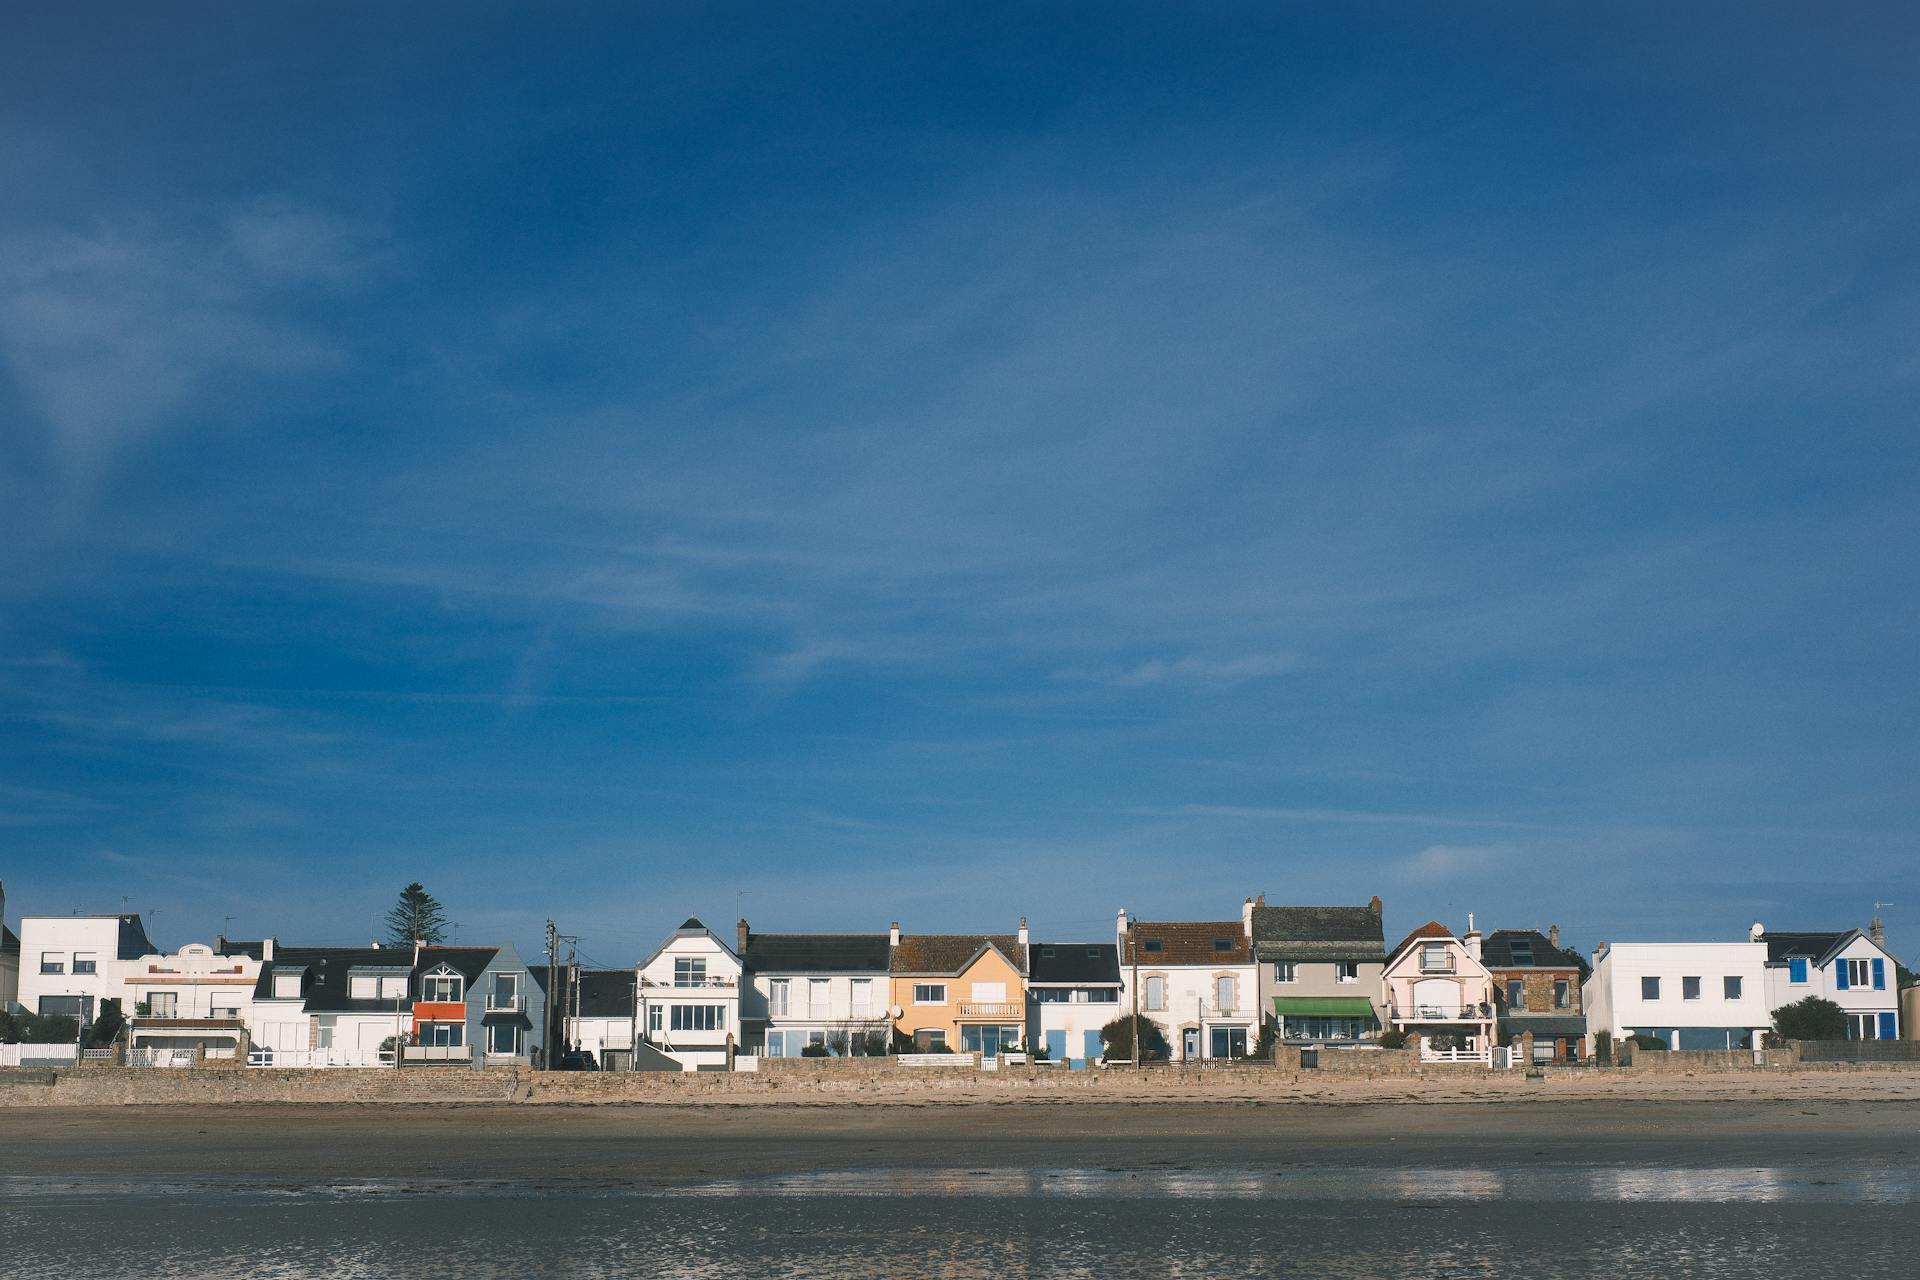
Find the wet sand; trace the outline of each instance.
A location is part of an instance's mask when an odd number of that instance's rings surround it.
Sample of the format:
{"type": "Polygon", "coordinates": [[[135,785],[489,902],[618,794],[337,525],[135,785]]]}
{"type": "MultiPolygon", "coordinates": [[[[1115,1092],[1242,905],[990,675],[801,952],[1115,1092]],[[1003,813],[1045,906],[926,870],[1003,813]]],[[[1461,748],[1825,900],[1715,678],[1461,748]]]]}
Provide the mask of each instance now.
{"type": "Polygon", "coordinates": [[[1784,1273],[1907,1276],[1920,1245],[1920,1103],[1831,1097],[1813,1102],[1572,1100],[1506,1104],[1153,1103],[887,1106],[321,1106],[22,1108],[4,1111],[7,1170],[0,1173],[0,1274],[186,1277],[217,1273],[344,1280],[377,1276],[904,1276],[972,1280],[1009,1276],[1740,1276],[1784,1273]]]}

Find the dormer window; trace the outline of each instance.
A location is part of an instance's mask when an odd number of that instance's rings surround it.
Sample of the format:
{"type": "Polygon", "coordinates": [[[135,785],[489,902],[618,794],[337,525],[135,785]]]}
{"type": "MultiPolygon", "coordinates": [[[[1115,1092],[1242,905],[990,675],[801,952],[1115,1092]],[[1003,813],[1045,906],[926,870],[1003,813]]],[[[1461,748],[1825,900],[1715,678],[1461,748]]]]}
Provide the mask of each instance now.
{"type": "Polygon", "coordinates": [[[1534,962],[1531,942],[1515,942],[1510,945],[1511,962],[1516,965],[1525,966],[1531,966],[1534,962]]]}
{"type": "Polygon", "coordinates": [[[1055,958],[1056,953],[1054,947],[1041,947],[1041,954],[1042,958],[1055,958]]]}
{"type": "Polygon", "coordinates": [[[277,970],[273,973],[272,990],[274,998],[285,999],[295,999],[301,996],[303,971],[298,969],[284,970],[277,970]]]}
{"type": "Polygon", "coordinates": [[[1161,954],[1164,950],[1163,940],[1155,938],[1144,939],[1143,948],[1147,954],[1161,954]]]}
{"type": "Polygon", "coordinates": [[[426,1002],[447,1003],[460,1003],[464,1001],[464,977],[457,972],[444,965],[422,978],[422,1000],[426,1002]]]}

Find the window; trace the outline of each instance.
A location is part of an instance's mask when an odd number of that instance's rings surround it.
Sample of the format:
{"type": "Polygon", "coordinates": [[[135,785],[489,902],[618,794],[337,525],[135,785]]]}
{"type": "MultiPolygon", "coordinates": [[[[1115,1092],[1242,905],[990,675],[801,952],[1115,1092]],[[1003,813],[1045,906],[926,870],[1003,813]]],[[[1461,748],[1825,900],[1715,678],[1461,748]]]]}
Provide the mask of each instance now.
{"type": "Polygon", "coordinates": [[[216,1019],[238,1019],[240,1015],[240,1005],[236,996],[215,994],[210,997],[209,1017],[216,1019]]]}
{"type": "Polygon", "coordinates": [[[1723,981],[1723,999],[1730,1001],[1743,999],[1743,979],[1739,976],[1724,976],[1723,981]]]}
{"type": "Polygon", "coordinates": [[[851,1009],[854,1014],[869,1014],[874,1011],[873,1000],[873,983],[871,979],[863,978],[851,979],[851,1009]]]}
{"type": "Polygon", "coordinates": [[[1160,976],[1150,976],[1145,981],[1145,1008],[1156,1011],[1165,1010],[1166,1006],[1165,991],[1165,978],[1160,976]]]}
{"type": "Polygon", "coordinates": [[[1531,941],[1517,941],[1511,943],[1509,949],[1512,964],[1520,966],[1531,966],[1534,962],[1531,941]]]}
{"type": "Polygon", "coordinates": [[[765,1055],[771,1058],[783,1058],[787,1056],[787,1031],[769,1031],[766,1036],[765,1055]]]}
{"type": "Polygon", "coordinates": [[[302,993],[303,970],[284,971],[276,969],[273,976],[273,994],[275,998],[287,999],[300,997],[302,993]]]}
{"type": "Polygon", "coordinates": [[[144,1001],[148,1007],[150,1016],[156,1018],[172,1018],[177,1016],[178,1000],[178,993],[168,991],[164,992],[148,992],[144,1001]]]}
{"type": "Polygon", "coordinates": [[[331,1049],[334,1045],[337,1019],[333,1017],[316,1017],[314,1025],[314,1047],[320,1049],[331,1049]]]}
{"type": "Polygon", "coordinates": [[[1334,964],[1336,982],[1342,984],[1356,983],[1359,979],[1359,961],[1339,961],[1334,964]]]}
{"type": "Polygon", "coordinates": [[[1164,943],[1162,939],[1150,938],[1143,941],[1143,951],[1148,954],[1161,954],[1164,950],[1164,943]]]}
{"type": "Polygon", "coordinates": [[[945,984],[916,984],[913,989],[913,1000],[916,1005],[945,1004],[947,1000],[947,989],[945,984]]]}
{"type": "Polygon", "coordinates": [[[43,995],[38,1000],[40,1016],[67,1016],[76,1018],[84,1025],[92,1021],[92,997],[80,995],[43,995]]]}
{"type": "Polygon", "coordinates": [[[725,1024],[724,1006],[701,1005],[674,1005],[669,1007],[669,1029],[675,1031],[715,1031],[723,1029],[725,1024]]]}
{"type": "Polygon", "coordinates": [[[1570,1007],[1570,981],[1565,979],[1557,979],[1554,984],[1554,1008],[1559,1009],[1566,1009],[1570,1007]]]}
{"type": "Polygon", "coordinates": [[[807,1047],[818,1047],[824,1049],[828,1048],[828,1040],[827,1033],[822,1030],[813,1030],[805,1033],[807,1047]]]}
{"type": "Polygon", "coordinates": [[[1790,958],[1788,963],[1790,983],[1797,985],[1807,984],[1808,979],[1808,961],[1802,957],[1790,958]]]}
{"type": "Polygon", "coordinates": [[[1276,962],[1273,966],[1273,978],[1276,983],[1288,984],[1297,982],[1297,967],[1295,962],[1276,962]]]}
{"type": "Polygon", "coordinates": [[[809,984],[809,1017],[822,1018],[829,1016],[831,1009],[830,989],[830,979],[810,979],[809,984]]]}
{"type": "Polygon", "coordinates": [[[677,957],[674,962],[674,974],[673,985],[677,988],[695,988],[705,986],[707,982],[706,961],[704,957],[677,957]]]}
{"type": "Polygon", "coordinates": [[[1247,1048],[1247,1030],[1241,1027],[1227,1028],[1216,1027],[1210,1031],[1210,1057],[1217,1059],[1242,1058],[1246,1056],[1247,1048]]]}
{"type": "Polygon", "coordinates": [[[1652,1001],[1660,999],[1660,978],[1656,976],[1643,976],[1640,981],[1641,989],[1641,1000],[1646,1001],[1652,1001]]]}
{"type": "Polygon", "coordinates": [[[648,1008],[648,1029],[650,1034],[657,1034],[663,1031],[664,1023],[664,1010],[662,1006],[654,1005],[648,1008]]]}
{"type": "Polygon", "coordinates": [[[519,1007],[519,975],[511,973],[499,973],[494,975],[493,992],[488,1006],[495,1009],[511,1010],[519,1007]]]}
{"type": "Polygon", "coordinates": [[[1222,1011],[1233,1010],[1236,1004],[1236,980],[1232,977],[1224,976],[1216,979],[1216,1008],[1222,1011]]]}
{"type": "Polygon", "coordinates": [[[1231,939],[1227,938],[1214,938],[1214,949],[1216,953],[1230,953],[1233,949],[1233,943],[1231,939]]]}
{"type": "Polygon", "coordinates": [[[1050,959],[1055,958],[1056,952],[1054,947],[1042,947],[1040,951],[1041,957],[1050,959]]]}
{"type": "Polygon", "coordinates": [[[1873,1040],[1877,1038],[1876,1016],[1872,1013],[1848,1013],[1847,1039],[1858,1041],[1873,1040]]]}
{"type": "Polygon", "coordinates": [[[93,975],[97,973],[97,966],[95,953],[83,952],[75,952],[72,958],[72,974],[77,975],[93,975]]]}
{"type": "Polygon", "coordinates": [[[1684,1001],[1697,1001],[1701,999],[1701,979],[1697,976],[1682,976],[1682,995],[1684,1001]]]}
{"type": "Polygon", "coordinates": [[[785,1016],[789,1013],[790,1001],[790,980],[783,978],[769,980],[768,989],[768,1003],[770,1016],[785,1016]]]}
{"type": "Polygon", "coordinates": [[[443,968],[425,976],[422,982],[422,1000],[428,1002],[455,1003],[463,1001],[464,979],[458,974],[443,968]]]}
{"type": "Polygon", "coordinates": [[[488,1037],[487,1052],[491,1054],[506,1055],[515,1055],[518,1050],[518,1028],[510,1023],[502,1022],[488,1027],[488,1037]]]}
{"type": "MultiPolygon", "coordinates": [[[[1846,981],[1840,985],[1844,988],[1868,988],[1875,985],[1872,980],[1872,961],[1863,959],[1850,959],[1843,962],[1846,970],[1846,981]]],[[[75,972],[78,972],[77,959],[77,955],[75,972]]]]}
{"type": "Polygon", "coordinates": [[[66,973],[65,962],[65,953],[43,952],[40,959],[40,973],[44,975],[60,975],[66,973]]]}
{"type": "Polygon", "coordinates": [[[409,976],[402,974],[382,975],[379,980],[379,997],[383,999],[401,1000],[406,997],[409,976]]]}
{"type": "Polygon", "coordinates": [[[458,1022],[429,1022],[420,1025],[419,1043],[424,1046],[445,1047],[457,1047],[465,1044],[464,1034],[465,1024],[458,1022]]]}
{"type": "Polygon", "coordinates": [[[1118,1004],[1119,1000],[1119,989],[1111,987],[1104,988],[1090,988],[1085,991],[1088,1003],[1118,1004]]]}
{"type": "Polygon", "coordinates": [[[925,1028],[914,1031],[913,1036],[916,1049],[921,1052],[928,1052],[946,1047],[946,1034],[944,1029],[925,1028]]]}
{"type": "Polygon", "coordinates": [[[1422,943],[1420,967],[1422,972],[1453,972],[1454,963],[1446,943],[1422,943]]]}
{"type": "Polygon", "coordinates": [[[350,974],[349,979],[349,997],[355,999],[372,999],[377,997],[378,989],[378,979],[376,975],[368,974],[350,974]]]}
{"type": "Polygon", "coordinates": [[[1508,1008],[1512,1010],[1524,1010],[1526,1006],[1524,981],[1519,979],[1509,979],[1506,983],[1506,997],[1508,1008]]]}
{"type": "Polygon", "coordinates": [[[970,984],[970,999],[977,1003],[1007,1003],[1007,990],[1005,982],[975,982],[970,984]]]}

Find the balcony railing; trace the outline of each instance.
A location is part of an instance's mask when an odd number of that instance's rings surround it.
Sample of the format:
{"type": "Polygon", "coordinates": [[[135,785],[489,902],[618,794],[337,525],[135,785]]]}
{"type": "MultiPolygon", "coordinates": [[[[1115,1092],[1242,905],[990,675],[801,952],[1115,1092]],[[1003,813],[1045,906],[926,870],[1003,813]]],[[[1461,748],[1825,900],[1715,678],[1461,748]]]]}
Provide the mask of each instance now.
{"type": "Polygon", "coordinates": [[[642,977],[639,982],[642,988],[677,990],[732,989],[738,985],[735,979],[723,977],[709,977],[697,982],[678,980],[664,981],[642,977]]]}
{"type": "Polygon", "coordinates": [[[407,1045],[404,1049],[404,1060],[411,1062],[415,1061],[438,1062],[468,1062],[472,1060],[472,1045],[407,1045]]]}
{"type": "Polygon", "coordinates": [[[485,1008],[487,1012],[524,1012],[526,1008],[526,997],[522,994],[508,994],[494,993],[486,996],[485,1008]]]}
{"type": "Polygon", "coordinates": [[[957,1006],[957,1016],[961,1018],[1024,1018],[1024,1004],[1009,1002],[963,1002],[957,1006]]]}
{"type": "Polygon", "coordinates": [[[1456,972],[1456,962],[1453,956],[1447,955],[1436,959],[1423,957],[1419,965],[1419,971],[1424,974],[1451,974],[1456,972]]]}
{"type": "Polygon", "coordinates": [[[1221,1005],[1203,1002],[1200,1008],[1200,1016],[1202,1021],[1238,1020],[1244,1021],[1252,1016],[1252,1010],[1231,1005],[1221,1005]]]}
{"type": "Polygon", "coordinates": [[[1490,1004],[1454,1003],[1415,1003],[1392,1006],[1390,1016],[1394,1021],[1428,1021],[1432,1022],[1487,1021],[1493,1017],[1490,1004]]]}

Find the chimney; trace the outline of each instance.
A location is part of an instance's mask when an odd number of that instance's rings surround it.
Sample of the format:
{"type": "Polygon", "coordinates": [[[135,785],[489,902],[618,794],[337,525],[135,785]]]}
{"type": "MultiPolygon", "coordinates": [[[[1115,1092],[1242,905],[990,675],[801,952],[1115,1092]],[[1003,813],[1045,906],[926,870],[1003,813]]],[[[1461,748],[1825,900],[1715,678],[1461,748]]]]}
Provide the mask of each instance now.
{"type": "Polygon", "coordinates": [[[749,922],[742,916],[737,923],[737,953],[740,957],[744,958],[747,949],[750,932],[749,922]]]}
{"type": "Polygon", "coordinates": [[[1265,901],[1264,892],[1260,892],[1255,897],[1255,906],[1258,908],[1263,908],[1267,905],[1265,901]]]}
{"type": "Polygon", "coordinates": [[[1382,899],[1376,894],[1371,897],[1368,906],[1369,910],[1374,914],[1378,915],[1382,913],[1383,908],[1382,899]]]}
{"type": "Polygon", "coordinates": [[[1242,910],[1242,917],[1243,931],[1246,937],[1251,938],[1253,933],[1253,921],[1254,899],[1250,896],[1245,899],[1242,910]]]}
{"type": "Polygon", "coordinates": [[[1757,921],[1750,926],[1749,937],[1751,942],[1759,942],[1765,937],[1765,930],[1762,923],[1757,921]]]}
{"type": "Polygon", "coordinates": [[[1129,932],[1129,919],[1127,910],[1123,907],[1118,909],[1116,919],[1116,937],[1124,938],[1129,932]]]}
{"type": "Polygon", "coordinates": [[[262,960],[269,963],[274,959],[276,947],[276,940],[269,936],[262,941],[262,960]]]}
{"type": "Polygon", "coordinates": [[[1870,920],[1868,932],[1871,941],[1878,947],[1885,949],[1885,933],[1883,921],[1876,917],[1870,920]]]}
{"type": "Polygon", "coordinates": [[[1027,918],[1023,916],[1019,919],[1017,935],[1018,946],[1024,947],[1028,945],[1029,937],[1027,918]]]}
{"type": "Polygon", "coordinates": [[[890,947],[896,948],[900,945],[901,937],[901,928],[898,921],[893,921],[890,927],[890,947]]]}
{"type": "Polygon", "coordinates": [[[1472,959],[1477,962],[1481,961],[1483,937],[1475,926],[1473,913],[1469,913],[1468,924],[1468,929],[1463,939],[1465,948],[1472,959]]]}
{"type": "Polygon", "coordinates": [[[1548,933],[1549,944],[1558,949],[1559,943],[1559,929],[1557,923],[1550,925],[1548,933]]]}

